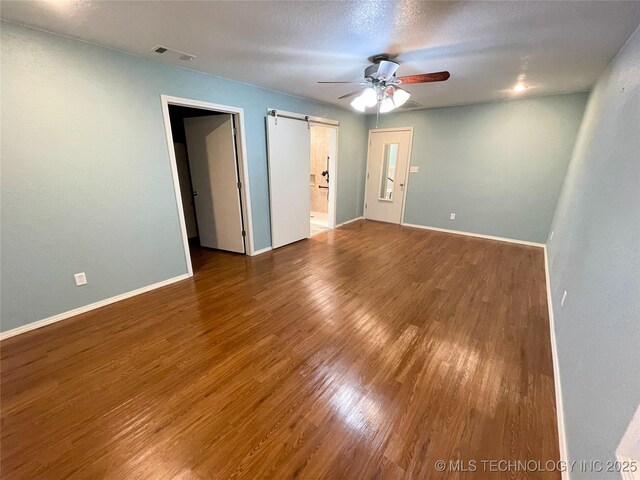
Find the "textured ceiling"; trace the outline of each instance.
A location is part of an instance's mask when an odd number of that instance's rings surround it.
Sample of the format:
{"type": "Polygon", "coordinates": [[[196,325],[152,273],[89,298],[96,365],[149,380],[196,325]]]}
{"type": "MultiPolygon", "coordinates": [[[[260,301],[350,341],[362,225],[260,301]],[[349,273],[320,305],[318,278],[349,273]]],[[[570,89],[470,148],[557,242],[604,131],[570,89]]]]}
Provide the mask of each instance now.
{"type": "Polygon", "coordinates": [[[512,87],[523,72],[529,88],[518,96],[538,95],[588,90],[640,22],[640,2],[533,2],[428,2],[412,0],[351,2],[300,1],[288,2],[236,2],[146,1],[107,2],[72,0],[14,1],[2,0],[1,13],[3,19],[103,45],[149,58],[307,98],[348,106],[349,100],[338,101],[337,97],[351,90],[353,86],[317,85],[316,80],[360,80],[369,56],[384,52],[393,53],[401,64],[398,75],[449,70],[452,78],[445,83],[408,86],[412,99],[427,107],[467,104],[515,97],[512,87]],[[197,56],[191,63],[160,56],[150,51],[157,44],[197,56]]]}

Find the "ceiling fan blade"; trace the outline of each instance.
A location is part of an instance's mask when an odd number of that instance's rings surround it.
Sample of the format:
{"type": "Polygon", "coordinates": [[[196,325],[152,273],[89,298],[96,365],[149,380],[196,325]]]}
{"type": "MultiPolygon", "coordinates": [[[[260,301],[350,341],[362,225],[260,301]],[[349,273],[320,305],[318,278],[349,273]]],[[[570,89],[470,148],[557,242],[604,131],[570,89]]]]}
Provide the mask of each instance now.
{"type": "Polygon", "coordinates": [[[387,80],[391,79],[396,72],[399,66],[398,63],[386,60],[381,60],[378,65],[377,78],[381,80],[387,80]]]}
{"type": "Polygon", "coordinates": [[[337,99],[342,99],[350,97],[362,92],[363,91],[366,89],[358,89],[358,90],[351,92],[340,97],[337,99]]]}
{"type": "Polygon", "coordinates": [[[443,72],[438,72],[406,76],[397,78],[400,84],[407,84],[424,83],[445,81],[450,78],[450,73],[447,71],[441,71],[443,72]]]}
{"type": "Polygon", "coordinates": [[[319,81],[316,83],[323,84],[367,84],[367,82],[357,81],[319,81]]]}

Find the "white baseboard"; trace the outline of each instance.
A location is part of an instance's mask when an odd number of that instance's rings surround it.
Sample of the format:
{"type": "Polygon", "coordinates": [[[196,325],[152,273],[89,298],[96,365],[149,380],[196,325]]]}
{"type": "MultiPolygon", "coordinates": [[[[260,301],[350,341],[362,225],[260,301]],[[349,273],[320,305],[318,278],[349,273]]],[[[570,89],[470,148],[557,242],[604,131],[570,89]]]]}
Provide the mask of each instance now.
{"type": "Polygon", "coordinates": [[[422,229],[468,236],[511,243],[544,248],[546,244],[540,243],[494,236],[474,233],[440,228],[407,223],[403,223],[400,225],[407,227],[422,229]]]}
{"type": "MultiPolygon", "coordinates": [[[[555,331],[554,310],[553,312],[550,280],[549,265],[546,244],[544,250],[545,275],[548,309],[550,337],[552,353],[556,410],[560,460],[567,465],[569,460],[567,450],[565,430],[563,406],[561,383],[555,331]]],[[[570,471],[562,471],[562,480],[570,480],[570,471]]]]}
{"type": "Polygon", "coordinates": [[[365,218],[362,216],[360,216],[347,221],[341,223],[335,226],[337,227],[334,228],[338,228],[345,225],[355,222],[359,220],[363,220],[365,218]]]}
{"type": "Polygon", "coordinates": [[[272,250],[272,247],[270,246],[253,252],[251,256],[256,256],[267,252],[272,250]]]}
{"type": "Polygon", "coordinates": [[[56,322],[111,304],[167,285],[189,278],[189,274],[184,274],[160,282],[137,289],[87,305],[40,320],[0,333],[0,341],[8,338],[37,329],[56,322]]]}

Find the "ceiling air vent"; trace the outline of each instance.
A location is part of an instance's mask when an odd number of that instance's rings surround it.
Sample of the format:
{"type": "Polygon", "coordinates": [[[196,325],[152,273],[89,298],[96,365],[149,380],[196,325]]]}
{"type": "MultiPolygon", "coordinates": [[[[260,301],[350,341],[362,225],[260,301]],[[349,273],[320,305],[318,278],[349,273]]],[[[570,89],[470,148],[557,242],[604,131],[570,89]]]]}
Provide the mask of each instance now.
{"type": "Polygon", "coordinates": [[[411,110],[416,109],[423,108],[423,105],[422,105],[417,102],[412,100],[408,100],[401,106],[396,110],[411,110]]]}
{"type": "Polygon", "coordinates": [[[156,53],[164,56],[168,59],[178,59],[182,61],[190,61],[197,57],[191,54],[171,49],[167,47],[160,45],[155,45],[151,50],[156,53]]]}

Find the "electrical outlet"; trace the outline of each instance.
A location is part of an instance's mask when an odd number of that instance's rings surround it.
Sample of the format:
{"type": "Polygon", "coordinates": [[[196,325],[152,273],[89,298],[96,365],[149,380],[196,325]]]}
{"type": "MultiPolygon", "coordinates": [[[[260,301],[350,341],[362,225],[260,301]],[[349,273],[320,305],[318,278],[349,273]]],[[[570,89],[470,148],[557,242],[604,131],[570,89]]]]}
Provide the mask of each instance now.
{"type": "Polygon", "coordinates": [[[566,297],[567,297],[567,291],[565,290],[562,297],[561,302],[561,308],[564,305],[566,297]]]}
{"type": "Polygon", "coordinates": [[[456,216],[456,214],[452,212],[450,215],[450,220],[455,220],[456,216]]]}
{"type": "Polygon", "coordinates": [[[88,284],[86,276],[87,275],[83,272],[75,274],[74,273],[74,277],[76,284],[76,286],[82,286],[88,284]]]}
{"type": "Polygon", "coordinates": [[[410,173],[418,173],[419,171],[419,166],[411,166],[410,169],[410,173]]]}

